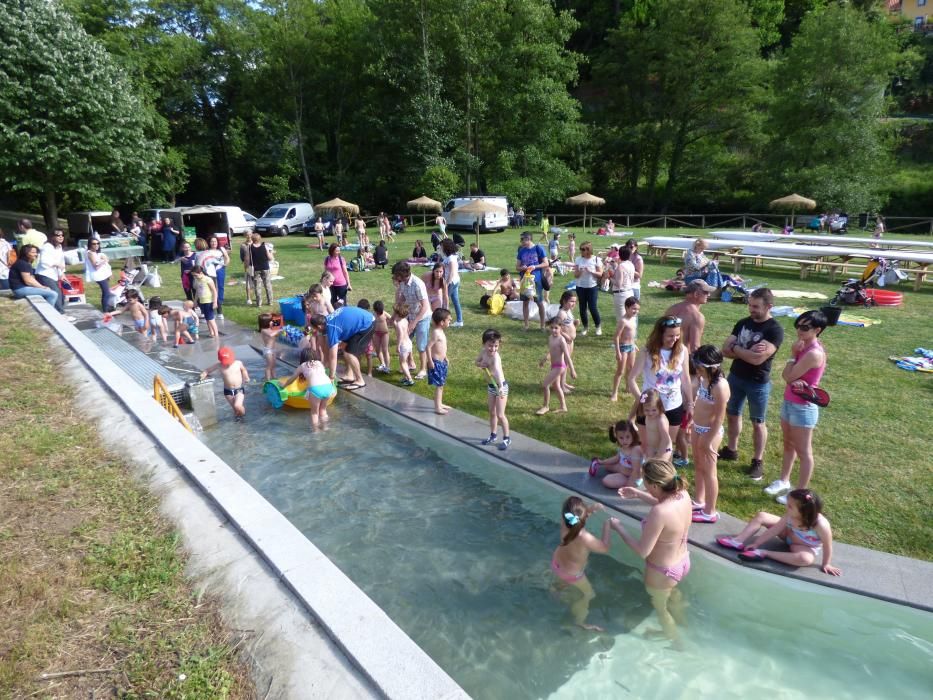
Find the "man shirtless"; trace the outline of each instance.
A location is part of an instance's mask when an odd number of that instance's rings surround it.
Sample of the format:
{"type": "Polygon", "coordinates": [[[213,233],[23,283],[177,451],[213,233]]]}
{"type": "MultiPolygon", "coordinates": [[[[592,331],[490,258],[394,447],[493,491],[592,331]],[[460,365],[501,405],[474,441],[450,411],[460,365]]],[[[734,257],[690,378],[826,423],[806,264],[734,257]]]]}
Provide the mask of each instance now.
{"type": "MultiPolygon", "coordinates": [[[[697,387],[697,380],[691,355],[702,345],[702,337],[705,326],[705,318],[699,307],[708,301],[710,294],[715,289],[701,279],[695,279],[685,286],[686,295],[683,301],[673,305],[664,314],[682,319],[681,331],[683,343],[690,355],[690,371],[694,395],[697,387]]],[[[677,436],[676,444],[677,454],[674,458],[674,465],[679,466],[685,465],[688,452],[689,438],[686,430],[680,430],[677,436]]]]}

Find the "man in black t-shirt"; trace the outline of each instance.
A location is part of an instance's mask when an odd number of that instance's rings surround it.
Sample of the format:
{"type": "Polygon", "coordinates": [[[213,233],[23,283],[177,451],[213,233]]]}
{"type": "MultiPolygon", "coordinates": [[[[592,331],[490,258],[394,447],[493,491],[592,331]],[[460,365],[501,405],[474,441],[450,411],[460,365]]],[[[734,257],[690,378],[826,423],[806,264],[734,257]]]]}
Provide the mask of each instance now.
{"type": "Polygon", "coordinates": [[[723,356],[734,359],[728,377],[731,394],[727,407],[728,429],[727,446],[720,450],[719,457],[725,460],[734,460],[738,458],[737,446],[742,427],[741,413],[747,398],[749,405],[749,417],[753,424],[753,445],[754,455],[747,473],[750,478],[758,482],[763,476],[763,456],[768,434],[765,422],[771,387],[770,373],[773,359],[783,340],[783,327],[772,318],[773,295],[768,288],[759,288],[750,293],[748,304],[749,316],[736,323],[731,334],[722,347],[723,356]]]}
{"type": "Polygon", "coordinates": [[[483,251],[479,249],[476,243],[471,243],[469,256],[471,261],[468,264],[469,268],[473,270],[484,270],[486,267],[485,255],[483,251]]]}

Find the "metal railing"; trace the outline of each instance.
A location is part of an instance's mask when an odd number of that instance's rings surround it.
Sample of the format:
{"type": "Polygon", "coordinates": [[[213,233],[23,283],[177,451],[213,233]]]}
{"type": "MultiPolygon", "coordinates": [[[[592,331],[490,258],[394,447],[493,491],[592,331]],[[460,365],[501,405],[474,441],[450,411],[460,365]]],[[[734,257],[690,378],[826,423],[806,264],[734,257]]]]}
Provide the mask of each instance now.
{"type": "Polygon", "coordinates": [[[153,398],[173,417],[180,422],[182,426],[190,432],[193,432],[168,388],[159,375],[155,375],[153,379],[153,398]]]}

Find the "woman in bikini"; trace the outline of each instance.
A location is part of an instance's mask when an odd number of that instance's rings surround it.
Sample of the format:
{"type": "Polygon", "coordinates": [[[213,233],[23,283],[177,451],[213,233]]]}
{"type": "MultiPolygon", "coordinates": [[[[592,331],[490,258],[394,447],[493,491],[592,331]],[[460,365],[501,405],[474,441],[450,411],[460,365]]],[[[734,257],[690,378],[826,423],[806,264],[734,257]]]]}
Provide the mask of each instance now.
{"type": "Polygon", "coordinates": [[[580,497],[573,496],[566,499],[561,509],[560,530],[561,541],[552,556],[551,570],[560,581],[568,587],[574,588],[579,594],[570,607],[575,623],[584,629],[598,631],[604,631],[600,627],[586,623],[590,603],[595,596],[592,586],[586,576],[585,569],[590,553],[594,552],[603,554],[608,553],[610,546],[610,521],[604,522],[601,539],[597,538],[585,529],[586,519],[596,511],[602,509],[602,505],[597,503],[587,507],[580,497]]]}
{"type": "Polygon", "coordinates": [[[619,495],[623,498],[638,498],[652,506],[642,524],[641,536],[637,539],[628,534],[616,518],[610,519],[611,526],[631,549],[646,561],[644,582],[662,628],[661,635],[677,643],[679,639],[677,625],[684,625],[684,603],[677,585],[690,571],[690,560],[687,539],[691,521],[691,502],[686,490],[688,485],[683,477],[679,476],[670,462],[650,458],[643,466],[644,490],[628,487],[620,488],[619,495]]]}

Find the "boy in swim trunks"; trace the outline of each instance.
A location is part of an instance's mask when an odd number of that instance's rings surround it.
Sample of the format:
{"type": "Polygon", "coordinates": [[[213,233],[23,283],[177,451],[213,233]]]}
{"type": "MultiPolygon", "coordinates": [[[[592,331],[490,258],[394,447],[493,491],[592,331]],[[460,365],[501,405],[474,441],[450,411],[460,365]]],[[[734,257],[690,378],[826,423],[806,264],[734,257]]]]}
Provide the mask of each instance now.
{"type": "Polygon", "coordinates": [[[169,308],[168,316],[173,320],[175,337],[174,344],[176,349],[179,345],[183,337],[187,343],[192,344],[195,342],[188,329],[188,325],[186,321],[186,311],[184,308],[180,309],[169,308]]]}
{"type": "Polygon", "coordinates": [[[125,292],[127,303],[123,309],[112,313],[113,317],[129,312],[132,317],[135,330],[141,334],[147,335],[150,328],[148,311],[140,300],[138,291],[134,289],[129,289],[125,292]]]}
{"type": "Polygon", "coordinates": [[[506,450],[510,445],[509,424],[505,414],[509,391],[509,386],[505,378],[499,351],[501,335],[496,329],[487,329],[482,336],[483,348],[475,362],[476,366],[485,370],[489,379],[487,387],[490,432],[489,437],[481,441],[483,445],[489,445],[497,442],[497,429],[500,422],[503,428],[503,440],[498,446],[498,450],[506,450]]]}
{"type": "Polygon", "coordinates": [[[244,365],[236,359],[234,351],[230,347],[223,346],[217,351],[218,363],[209,367],[201,373],[200,377],[202,381],[219,368],[224,385],[223,393],[227,401],[233,409],[236,421],[241,421],[245,415],[245,391],[244,384],[249,382],[250,378],[244,365]]]}
{"type": "Polygon", "coordinates": [[[427,349],[428,383],[436,388],[434,398],[435,412],[439,415],[448,414],[450,407],[442,403],[444,387],[446,383],[449,363],[447,357],[447,339],[444,331],[450,324],[451,315],[449,310],[441,308],[433,311],[432,316],[433,328],[427,349]]]}
{"type": "Polygon", "coordinates": [[[624,315],[618,323],[613,345],[615,352],[617,363],[610,400],[614,402],[618,401],[618,390],[624,376],[627,383],[628,375],[634,365],[637,348],[636,344],[637,324],[637,319],[640,308],[639,300],[634,297],[628,297],[624,304],[624,315]]]}
{"type": "Polygon", "coordinates": [[[261,313],[258,317],[258,326],[262,344],[262,354],[265,361],[265,370],[264,377],[266,381],[274,379],[276,364],[276,355],[275,348],[280,329],[272,327],[272,315],[269,313],[261,313]]]}

